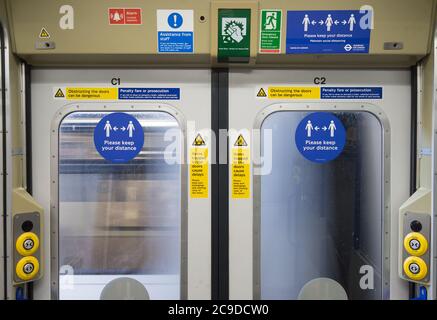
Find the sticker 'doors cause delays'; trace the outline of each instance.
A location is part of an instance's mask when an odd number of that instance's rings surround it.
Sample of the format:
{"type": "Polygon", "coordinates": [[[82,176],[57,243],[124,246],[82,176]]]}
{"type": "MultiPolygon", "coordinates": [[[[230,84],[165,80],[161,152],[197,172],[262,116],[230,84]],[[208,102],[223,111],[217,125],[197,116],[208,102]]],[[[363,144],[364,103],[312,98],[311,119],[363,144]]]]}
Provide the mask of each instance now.
{"type": "Polygon", "coordinates": [[[246,136],[246,140],[244,134],[239,134],[234,143],[231,152],[231,170],[232,174],[231,179],[232,199],[246,199],[250,198],[250,167],[251,163],[250,156],[250,146],[246,136]]]}
{"type": "Polygon", "coordinates": [[[208,198],[208,170],[209,166],[208,151],[208,147],[207,143],[200,133],[198,133],[195,138],[190,149],[190,194],[191,198],[208,198]]]}
{"type": "Polygon", "coordinates": [[[101,119],[95,128],[94,133],[94,142],[96,149],[103,158],[113,163],[125,163],[136,157],[143,147],[144,141],[144,133],[141,125],[135,117],[125,113],[111,113],[101,119]]]}
{"type": "Polygon", "coordinates": [[[295,134],[295,144],[300,153],[307,159],[313,162],[320,163],[325,163],[335,159],[341,154],[344,148],[346,140],[346,131],[341,121],[336,116],[331,113],[323,112],[316,112],[308,115],[298,124],[295,134]]]}

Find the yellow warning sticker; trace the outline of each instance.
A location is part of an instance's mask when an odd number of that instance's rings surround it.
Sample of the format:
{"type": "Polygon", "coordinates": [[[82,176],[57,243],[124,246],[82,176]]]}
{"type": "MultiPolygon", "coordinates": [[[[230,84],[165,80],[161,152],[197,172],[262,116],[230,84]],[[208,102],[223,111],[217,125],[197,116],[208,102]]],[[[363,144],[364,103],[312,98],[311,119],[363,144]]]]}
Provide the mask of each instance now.
{"type": "Polygon", "coordinates": [[[208,198],[208,177],[209,173],[208,150],[205,141],[199,133],[193,142],[193,146],[190,150],[190,198],[208,198]]]}
{"type": "Polygon", "coordinates": [[[320,99],[321,93],[320,87],[268,87],[268,98],[271,99],[320,99]]]}
{"type": "Polygon", "coordinates": [[[65,88],[65,95],[67,100],[118,100],[118,92],[117,88],[65,88]]]}
{"type": "Polygon", "coordinates": [[[203,146],[205,145],[205,141],[204,140],[200,134],[198,134],[195,139],[193,143],[193,146],[203,146]]]}
{"type": "Polygon", "coordinates": [[[267,97],[267,95],[264,89],[261,87],[258,91],[257,93],[257,97],[267,97]]]}
{"type": "Polygon", "coordinates": [[[232,198],[237,199],[250,198],[250,150],[247,143],[245,138],[240,134],[236,140],[232,149],[231,155],[231,159],[232,191],[232,198]]]}
{"type": "Polygon", "coordinates": [[[48,32],[45,27],[43,27],[40,32],[39,34],[39,38],[41,38],[45,39],[50,38],[50,34],[48,32]]]}
{"type": "Polygon", "coordinates": [[[61,88],[59,88],[56,92],[54,96],[56,98],[65,98],[65,96],[61,88]]]}
{"type": "Polygon", "coordinates": [[[247,146],[247,143],[244,138],[242,134],[240,134],[236,140],[234,144],[234,146],[243,147],[243,146],[247,146]]]}

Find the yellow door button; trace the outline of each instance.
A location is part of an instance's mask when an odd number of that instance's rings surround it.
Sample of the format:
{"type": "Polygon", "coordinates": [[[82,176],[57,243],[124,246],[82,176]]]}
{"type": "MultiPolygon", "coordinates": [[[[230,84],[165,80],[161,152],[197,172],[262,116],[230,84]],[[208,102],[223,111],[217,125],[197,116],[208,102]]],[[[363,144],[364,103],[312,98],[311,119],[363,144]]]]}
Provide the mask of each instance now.
{"type": "Polygon", "coordinates": [[[403,268],[405,273],[410,279],[414,280],[419,281],[425,278],[427,274],[428,271],[427,266],[423,259],[422,259],[418,257],[410,256],[404,261],[403,268]]]}
{"type": "Polygon", "coordinates": [[[38,236],[34,233],[30,232],[25,232],[18,237],[16,243],[16,249],[20,255],[25,256],[29,256],[33,254],[38,250],[39,246],[39,240],[38,236]]]}
{"type": "Polygon", "coordinates": [[[404,239],[404,246],[406,250],[410,255],[417,256],[421,256],[426,253],[426,252],[428,248],[428,242],[424,236],[420,233],[416,232],[412,232],[408,234],[407,234],[405,238],[404,239]]]}
{"type": "Polygon", "coordinates": [[[17,275],[20,279],[25,281],[33,279],[38,273],[39,271],[39,262],[35,257],[31,256],[26,256],[28,257],[24,257],[17,263],[16,268],[16,273],[17,275]]]}

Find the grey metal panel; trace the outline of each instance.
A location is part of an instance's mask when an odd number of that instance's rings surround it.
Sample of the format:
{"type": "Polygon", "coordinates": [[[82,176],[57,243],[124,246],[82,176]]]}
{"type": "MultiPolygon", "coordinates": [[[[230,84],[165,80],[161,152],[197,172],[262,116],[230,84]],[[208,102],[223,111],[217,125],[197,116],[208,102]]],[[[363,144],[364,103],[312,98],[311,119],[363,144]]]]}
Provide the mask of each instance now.
{"type": "Polygon", "coordinates": [[[10,82],[11,80],[10,73],[11,55],[8,31],[5,25],[3,28],[4,46],[3,50],[4,60],[4,71],[5,87],[3,88],[5,100],[4,101],[4,112],[1,116],[1,131],[5,136],[7,138],[1,140],[0,150],[2,151],[2,157],[0,157],[1,173],[1,177],[5,179],[6,190],[3,190],[4,183],[0,185],[0,202],[2,205],[2,215],[6,218],[2,221],[7,224],[3,229],[6,234],[6,243],[4,243],[6,264],[6,270],[4,270],[6,276],[4,283],[6,296],[5,299],[14,299],[13,293],[14,291],[12,284],[12,271],[14,268],[11,257],[12,239],[8,235],[12,234],[12,217],[11,212],[12,206],[11,201],[7,200],[12,198],[12,154],[11,131],[11,99],[10,82]],[[6,127],[2,127],[4,123],[6,127]],[[5,159],[7,163],[3,163],[5,159]],[[6,198],[2,197],[6,194],[6,198]]]}
{"type": "Polygon", "coordinates": [[[437,215],[437,210],[436,206],[437,200],[437,194],[436,190],[437,184],[437,157],[436,153],[437,145],[437,78],[437,68],[436,64],[437,58],[437,22],[435,22],[434,28],[433,47],[433,57],[432,61],[433,65],[433,82],[432,86],[433,90],[432,99],[433,104],[432,109],[433,118],[432,123],[432,188],[432,205],[431,224],[432,228],[431,235],[431,269],[431,293],[429,299],[437,299],[437,275],[436,277],[437,269],[437,225],[436,221],[437,215]]]}
{"type": "MultiPolygon", "coordinates": [[[[3,154],[4,150],[3,147],[3,139],[0,139],[0,163],[1,177],[2,179],[0,185],[0,205],[2,214],[0,220],[0,258],[1,256],[0,265],[0,299],[4,299],[4,287],[6,279],[6,276],[4,268],[5,264],[5,259],[4,234],[4,213],[3,208],[4,204],[3,193],[3,154]]],[[[3,86],[3,70],[5,66],[3,64],[3,32],[6,32],[0,20],[0,52],[0,115],[0,132],[3,132],[3,113],[2,111],[5,106],[3,104],[3,96],[2,94],[4,89],[3,86]]]]}

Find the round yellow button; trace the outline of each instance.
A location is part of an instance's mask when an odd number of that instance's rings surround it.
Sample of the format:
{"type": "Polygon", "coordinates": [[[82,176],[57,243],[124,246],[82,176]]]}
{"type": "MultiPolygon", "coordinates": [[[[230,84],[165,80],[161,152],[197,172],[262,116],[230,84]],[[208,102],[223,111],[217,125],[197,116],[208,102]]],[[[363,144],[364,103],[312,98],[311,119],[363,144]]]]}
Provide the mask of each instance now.
{"type": "Polygon", "coordinates": [[[410,256],[404,261],[403,268],[405,273],[410,279],[414,280],[419,281],[425,278],[427,274],[428,270],[427,271],[427,266],[423,259],[414,256],[410,256]]]}
{"type": "Polygon", "coordinates": [[[16,249],[20,255],[25,256],[29,256],[33,254],[38,250],[39,246],[39,240],[38,236],[34,233],[30,232],[25,232],[18,237],[16,243],[16,249]]]}
{"type": "Polygon", "coordinates": [[[24,257],[17,263],[16,268],[16,273],[17,275],[20,279],[25,281],[33,279],[38,273],[39,269],[39,262],[35,257],[31,256],[26,256],[28,257],[24,257]]]}
{"type": "Polygon", "coordinates": [[[414,256],[421,256],[426,253],[426,252],[428,248],[428,242],[424,236],[420,233],[416,232],[412,232],[408,234],[407,234],[405,238],[404,239],[404,247],[408,253],[414,256]]]}

